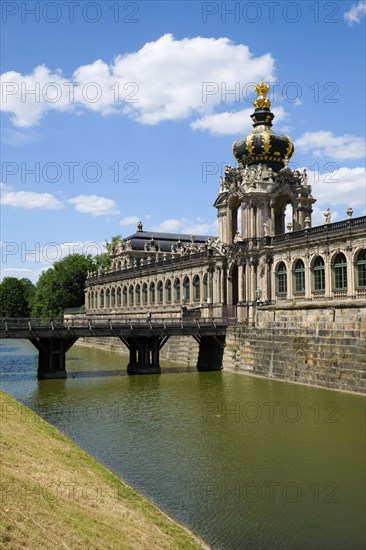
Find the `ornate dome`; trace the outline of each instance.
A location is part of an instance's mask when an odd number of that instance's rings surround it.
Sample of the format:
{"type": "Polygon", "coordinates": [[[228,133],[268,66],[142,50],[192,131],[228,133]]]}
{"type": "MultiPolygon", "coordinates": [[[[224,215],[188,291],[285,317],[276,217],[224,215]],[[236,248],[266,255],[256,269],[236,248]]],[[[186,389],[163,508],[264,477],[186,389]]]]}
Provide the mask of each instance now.
{"type": "Polygon", "coordinates": [[[276,172],[286,166],[288,161],[294,152],[294,146],[290,137],[272,132],[271,128],[274,115],[270,110],[271,102],[266,96],[269,90],[269,85],[262,82],[255,87],[258,98],[253,103],[255,110],[251,117],[253,121],[253,130],[249,135],[234,142],[233,147],[233,154],[240,163],[245,166],[264,164],[271,167],[276,172]]]}

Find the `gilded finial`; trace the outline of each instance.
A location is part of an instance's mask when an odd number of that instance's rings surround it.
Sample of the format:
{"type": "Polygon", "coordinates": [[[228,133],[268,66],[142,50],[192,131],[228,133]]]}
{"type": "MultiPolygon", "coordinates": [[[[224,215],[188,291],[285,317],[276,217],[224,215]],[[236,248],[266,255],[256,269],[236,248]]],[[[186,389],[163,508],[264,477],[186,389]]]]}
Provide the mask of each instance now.
{"type": "Polygon", "coordinates": [[[269,109],[271,105],[271,102],[266,96],[270,88],[270,86],[262,81],[260,83],[256,85],[255,90],[256,94],[257,92],[258,97],[257,99],[253,101],[253,105],[256,109],[259,108],[267,108],[269,109]]]}

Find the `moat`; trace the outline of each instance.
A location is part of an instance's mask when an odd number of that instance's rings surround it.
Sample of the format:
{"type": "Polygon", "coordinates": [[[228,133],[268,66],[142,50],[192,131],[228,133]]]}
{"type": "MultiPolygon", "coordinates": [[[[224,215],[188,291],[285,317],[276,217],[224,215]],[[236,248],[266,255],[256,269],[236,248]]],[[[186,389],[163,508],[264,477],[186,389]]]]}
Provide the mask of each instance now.
{"type": "MultiPolygon", "coordinates": [[[[225,372],[198,372],[194,369],[162,361],[162,375],[126,376],[127,357],[116,353],[75,346],[67,354],[68,379],[37,381],[37,352],[29,342],[7,340],[2,343],[1,364],[1,388],[35,411],[64,432],[88,452],[147,497],[172,517],[203,537],[215,549],[225,550],[252,549],[362,549],[365,544],[364,518],[365,514],[365,397],[225,372]]],[[[92,498],[100,498],[96,490],[92,498]]]]}

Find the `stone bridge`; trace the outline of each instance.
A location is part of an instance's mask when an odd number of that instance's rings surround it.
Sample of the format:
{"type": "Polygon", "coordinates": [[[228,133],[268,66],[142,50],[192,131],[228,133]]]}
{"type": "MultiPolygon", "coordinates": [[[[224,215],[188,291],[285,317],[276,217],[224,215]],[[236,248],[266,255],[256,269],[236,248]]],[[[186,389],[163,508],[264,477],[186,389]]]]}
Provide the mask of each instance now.
{"type": "Polygon", "coordinates": [[[114,318],[104,319],[91,317],[87,318],[52,319],[26,318],[0,319],[0,338],[15,339],[28,339],[37,349],[39,353],[38,364],[38,379],[61,378],[66,378],[66,353],[80,337],[119,337],[129,350],[129,362],[127,368],[128,374],[153,374],[161,372],[159,355],[162,348],[171,336],[190,335],[199,343],[199,352],[197,369],[201,371],[221,369],[227,324],[227,319],[171,319],[158,318],[154,319],[114,318]]]}

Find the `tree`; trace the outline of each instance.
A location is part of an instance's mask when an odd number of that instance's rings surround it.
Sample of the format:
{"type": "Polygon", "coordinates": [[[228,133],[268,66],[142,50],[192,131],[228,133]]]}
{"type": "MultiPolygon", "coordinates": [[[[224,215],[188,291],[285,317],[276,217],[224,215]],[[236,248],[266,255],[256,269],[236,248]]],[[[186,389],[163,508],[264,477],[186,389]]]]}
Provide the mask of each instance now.
{"type": "Polygon", "coordinates": [[[86,256],[79,254],[72,254],[57,262],[49,269],[41,275],[38,281],[36,290],[33,301],[32,316],[39,317],[61,317],[65,308],[79,307],[83,305],[85,301],[85,296],[84,291],[87,272],[95,269],[95,264],[91,256],[86,256]]]}
{"type": "Polygon", "coordinates": [[[23,278],[19,280],[22,284],[24,289],[24,295],[26,299],[28,306],[29,312],[30,312],[32,305],[33,300],[36,289],[36,286],[27,278],[23,278]]]}
{"type": "Polygon", "coordinates": [[[109,253],[111,253],[112,249],[115,249],[122,238],[120,234],[117,234],[111,238],[111,241],[107,241],[106,239],[106,243],[105,245],[108,252],[109,253]]]}
{"type": "Polygon", "coordinates": [[[105,244],[106,252],[100,254],[95,257],[95,263],[97,268],[101,268],[103,270],[109,269],[111,264],[111,260],[110,255],[116,248],[118,244],[122,238],[120,234],[119,234],[112,237],[110,241],[105,240],[105,244]]]}
{"type": "Polygon", "coordinates": [[[85,283],[88,271],[94,271],[100,268],[104,270],[110,268],[110,254],[116,247],[121,238],[119,234],[106,241],[106,252],[95,257],[78,254],[72,254],[57,262],[41,275],[35,287],[29,279],[18,279],[10,277],[6,277],[0,287],[1,317],[20,317],[24,316],[43,317],[61,317],[65,308],[81,307],[85,302],[85,283]]]}
{"type": "Polygon", "coordinates": [[[31,303],[35,288],[33,284],[30,280],[25,278],[21,279],[18,279],[14,277],[5,277],[0,285],[0,317],[28,317],[30,313],[31,303]]]}

